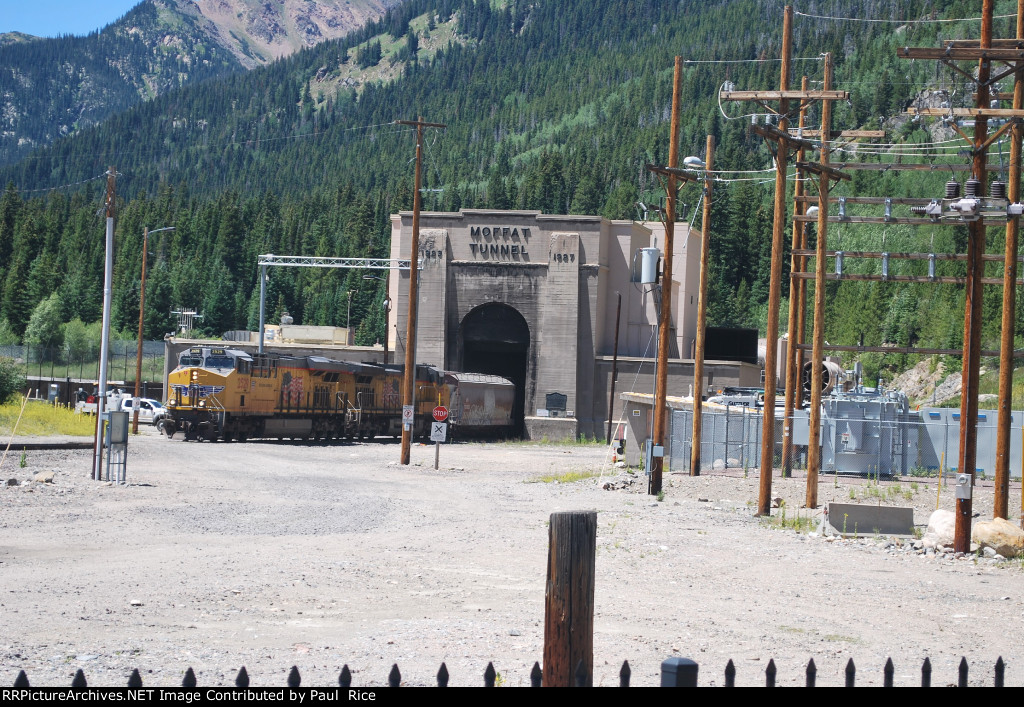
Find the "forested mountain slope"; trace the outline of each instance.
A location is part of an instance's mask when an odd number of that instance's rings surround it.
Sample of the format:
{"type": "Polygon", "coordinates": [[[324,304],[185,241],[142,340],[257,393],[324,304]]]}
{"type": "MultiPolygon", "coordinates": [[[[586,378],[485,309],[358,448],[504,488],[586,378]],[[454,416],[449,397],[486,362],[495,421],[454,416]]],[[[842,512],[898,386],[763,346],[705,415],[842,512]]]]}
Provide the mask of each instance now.
{"type": "MultiPolygon", "coordinates": [[[[777,89],[783,2],[743,0],[574,0],[495,3],[469,0],[410,0],[345,39],[323,43],[265,67],[169,92],[43,150],[0,173],[14,184],[0,199],[0,316],[20,336],[37,302],[58,290],[66,317],[96,317],[99,220],[94,216],[102,182],[43,198],[22,191],[80,182],[115,164],[124,205],[117,232],[121,243],[134,245],[143,226],[177,225],[158,247],[150,334],[165,331],[171,304],[204,309],[213,332],[255,324],[256,254],[263,252],[361,256],[386,254],[389,213],[410,207],[414,140],[391,121],[419,115],[449,127],[428,135],[425,186],[444,190],[428,197],[425,208],[512,207],[634,218],[636,200],[656,201],[660,191],[643,164],[666,161],[673,56],[686,58],[681,152],[700,155],[708,132],[717,139],[716,168],[744,171],[715,188],[711,319],[721,325],[760,325],[765,317],[772,187],[762,183],[772,158],[747,129],[754,106],[718,105],[718,89],[727,78],[741,88],[777,89]]],[[[820,82],[822,52],[834,54],[838,87],[852,93],[835,111],[835,129],[864,127],[889,129],[888,144],[933,143],[934,131],[893,116],[922,91],[942,90],[953,102],[969,100],[972,86],[930,63],[897,60],[896,46],[932,46],[942,37],[975,36],[978,22],[938,23],[939,19],[976,17],[981,3],[958,0],[834,0],[797,6],[794,86],[803,72],[820,82]],[[855,19],[925,20],[919,23],[861,22],[855,19]]],[[[834,342],[958,344],[963,292],[955,286],[911,289],[892,283],[831,284],[828,338],[834,342]]],[[[345,292],[357,290],[352,310],[362,344],[384,335],[376,283],[313,271],[274,275],[271,302],[309,324],[343,324],[345,292]]],[[[962,233],[946,227],[929,231],[869,227],[834,234],[845,247],[962,250],[962,233]]],[[[858,175],[847,194],[939,196],[948,173],[858,175]]],[[[137,298],[138,246],[119,249],[115,321],[128,328],[137,298]]],[[[893,147],[860,148],[859,160],[890,160],[893,147]]],[[[939,149],[927,148],[936,164],[964,159],[939,149]]],[[[699,198],[696,187],[686,187],[681,197],[693,207],[699,198]]],[[[1008,36],[1010,19],[999,19],[996,36],[1008,36]]]]}

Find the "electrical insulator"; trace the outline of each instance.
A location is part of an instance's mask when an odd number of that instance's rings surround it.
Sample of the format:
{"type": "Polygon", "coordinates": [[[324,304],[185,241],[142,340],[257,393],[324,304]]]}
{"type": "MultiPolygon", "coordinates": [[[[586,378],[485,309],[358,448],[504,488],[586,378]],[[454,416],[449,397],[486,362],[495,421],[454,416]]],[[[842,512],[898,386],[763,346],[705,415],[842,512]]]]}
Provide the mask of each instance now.
{"type": "Polygon", "coordinates": [[[915,214],[930,216],[933,220],[941,217],[942,207],[938,200],[933,200],[927,205],[919,205],[911,207],[911,212],[915,214]]]}
{"type": "Polygon", "coordinates": [[[846,219],[846,197],[839,197],[838,201],[839,211],[839,219],[846,219]]]}
{"type": "Polygon", "coordinates": [[[882,278],[887,279],[889,275],[889,253],[882,253],[882,278]]]}
{"type": "Polygon", "coordinates": [[[885,212],[884,216],[887,221],[892,220],[892,201],[891,197],[886,197],[885,202],[885,212]]]}
{"type": "Polygon", "coordinates": [[[836,270],[836,275],[840,277],[843,275],[843,269],[844,251],[837,251],[835,260],[836,270]]]}
{"type": "Polygon", "coordinates": [[[954,180],[949,180],[945,186],[945,199],[955,199],[960,197],[960,184],[954,180]]]}
{"type": "Polygon", "coordinates": [[[934,280],[936,276],[936,258],[934,253],[929,253],[928,271],[928,275],[929,279],[934,280]]]}
{"type": "Polygon", "coordinates": [[[1000,181],[993,181],[991,185],[991,198],[996,199],[1007,199],[1007,183],[1000,181]]]}
{"type": "Polygon", "coordinates": [[[971,198],[979,196],[981,187],[981,183],[978,179],[970,178],[965,183],[965,197],[971,198]]]}

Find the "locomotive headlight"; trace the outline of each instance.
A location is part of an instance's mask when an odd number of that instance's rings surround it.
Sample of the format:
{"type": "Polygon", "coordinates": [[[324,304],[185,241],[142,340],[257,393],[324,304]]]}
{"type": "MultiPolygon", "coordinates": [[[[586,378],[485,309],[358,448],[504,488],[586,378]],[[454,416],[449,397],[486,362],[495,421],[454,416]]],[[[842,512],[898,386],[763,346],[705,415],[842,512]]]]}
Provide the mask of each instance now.
{"type": "Polygon", "coordinates": [[[198,378],[198,371],[193,370],[191,374],[192,380],[197,380],[198,378]]]}
{"type": "Polygon", "coordinates": [[[200,401],[199,403],[199,407],[205,407],[205,401],[200,401]]]}

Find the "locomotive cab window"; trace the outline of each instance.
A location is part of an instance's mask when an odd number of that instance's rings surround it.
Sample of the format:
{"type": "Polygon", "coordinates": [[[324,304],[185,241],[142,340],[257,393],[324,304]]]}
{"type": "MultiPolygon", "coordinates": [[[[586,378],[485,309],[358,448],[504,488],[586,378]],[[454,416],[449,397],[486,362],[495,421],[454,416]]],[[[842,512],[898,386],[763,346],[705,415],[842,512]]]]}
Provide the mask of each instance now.
{"type": "Polygon", "coordinates": [[[207,368],[218,368],[220,369],[227,368],[234,369],[234,362],[232,358],[228,356],[208,356],[205,364],[207,368]]]}

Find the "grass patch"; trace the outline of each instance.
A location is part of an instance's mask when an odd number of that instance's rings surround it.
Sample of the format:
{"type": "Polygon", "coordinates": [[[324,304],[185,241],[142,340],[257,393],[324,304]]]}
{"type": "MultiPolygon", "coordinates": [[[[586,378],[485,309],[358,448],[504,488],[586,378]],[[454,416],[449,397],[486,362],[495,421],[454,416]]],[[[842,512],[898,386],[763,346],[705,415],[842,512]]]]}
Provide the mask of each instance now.
{"type": "Polygon", "coordinates": [[[586,471],[572,470],[558,474],[548,474],[537,477],[529,481],[531,483],[573,483],[597,477],[600,475],[597,471],[586,471]]]}
{"type": "Polygon", "coordinates": [[[58,435],[93,436],[95,429],[95,418],[87,415],[77,414],[71,408],[56,406],[43,402],[31,401],[27,404],[19,424],[18,419],[21,408],[20,404],[8,404],[0,406],[0,437],[10,437],[17,422],[17,436],[43,436],[58,435]]]}
{"type": "Polygon", "coordinates": [[[767,516],[763,519],[763,523],[768,526],[773,528],[787,530],[792,530],[799,533],[808,533],[814,530],[817,522],[812,511],[808,510],[805,514],[798,508],[796,515],[787,518],[787,511],[785,502],[781,502],[779,510],[779,514],[772,516],[767,516]]]}

